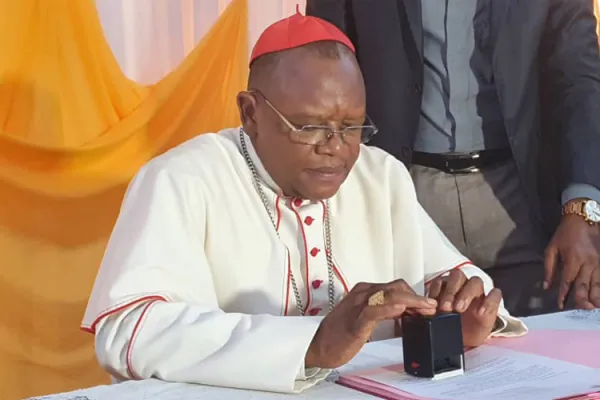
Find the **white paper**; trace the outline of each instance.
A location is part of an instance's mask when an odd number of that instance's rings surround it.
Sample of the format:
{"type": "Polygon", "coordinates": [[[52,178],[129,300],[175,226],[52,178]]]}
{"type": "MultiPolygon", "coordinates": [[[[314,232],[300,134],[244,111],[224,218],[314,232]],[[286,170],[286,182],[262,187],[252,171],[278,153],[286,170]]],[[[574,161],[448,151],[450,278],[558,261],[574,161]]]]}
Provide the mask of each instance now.
{"type": "Polygon", "coordinates": [[[402,338],[394,339],[367,343],[363,348],[352,360],[341,368],[338,370],[342,374],[346,374],[358,371],[382,367],[390,365],[398,364],[403,362],[403,355],[402,338]]]}
{"type": "Polygon", "coordinates": [[[595,330],[600,331],[600,309],[595,309],[593,310],[576,310],[527,318],[526,322],[529,327],[536,330],[547,329],[578,330],[595,330]]]}
{"type": "Polygon", "coordinates": [[[345,388],[333,383],[324,382],[300,394],[284,394],[220,388],[197,385],[162,382],[158,380],[146,380],[144,381],[128,381],[120,384],[96,387],[84,390],[50,396],[35,397],[27,400],[226,400],[277,400],[281,399],[298,400],[317,400],[321,399],[346,400],[376,400],[377,398],[349,389],[345,388]]]}
{"type": "Polygon", "coordinates": [[[480,400],[484,399],[505,400],[551,400],[571,395],[591,392],[600,390],[600,370],[539,356],[486,346],[466,352],[466,373],[462,376],[439,381],[417,378],[391,371],[380,372],[375,375],[364,375],[365,378],[394,387],[417,396],[438,400],[480,400]]]}
{"type": "MultiPolygon", "coordinates": [[[[127,382],[117,385],[103,386],[62,394],[32,398],[36,400],[219,400],[260,400],[285,399],[296,400],[341,399],[345,400],[374,399],[376,398],[332,383],[326,382],[297,395],[287,395],[247,391],[162,382],[157,380],[127,382]]],[[[340,369],[340,373],[345,374],[402,363],[402,339],[368,343],[359,354],[345,366],[340,369]]],[[[527,318],[524,320],[531,329],[600,330],[600,310],[592,311],[573,311],[527,318]]],[[[558,385],[570,394],[585,392],[577,386],[570,387],[564,386],[572,382],[576,386],[579,379],[588,379],[586,373],[574,372],[578,367],[568,363],[569,377],[547,381],[537,381],[533,389],[543,393],[541,387],[552,387],[558,385]]],[[[526,390],[520,389],[519,394],[490,395],[487,397],[496,400],[508,399],[513,400],[540,400],[566,396],[553,394],[549,396],[531,394],[527,395],[526,390]]],[[[486,346],[467,353],[467,374],[462,377],[436,383],[454,382],[458,379],[468,378],[476,373],[475,355],[480,353],[486,346]]],[[[481,400],[481,394],[474,395],[470,392],[467,396],[449,397],[455,400],[459,398],[466,400],[474,399],[481,400]]],[[[407,379],[401,380],[402,376],[394,373],[389,379],[395,386],[401,381],[407,383],[407,379]]],[[[547,365],[547,359],[537,356],[526,355],[531,366],[531,360],[543,359],[542,366],[547,365]]],[[[496,357],[516,353],[503,349],[496,349],[496,357]]],[[[493,379],[504,378],[498,369],[491,374],[493,379]]],[[[512,366],[510,370],[522,370],[524,364],[520,362],[517,366],[512,366]]],[[[465,386],[461,383],[456,385],[456,390],[465,386]]],[[[479,355],[480,361],[484,360],[485,353],[479,355]]],[[[596,377],[595,383],[600,385],[600,377],[596,377]]],[[[492,393],[488,388],[482,393],[492,393]]],[[[581,367],[587,372],[591,368],[581,367]]],[[[581,386],[585,387],[586,381],[581,386]]],[[[557,361],[560,364],[568,364],[557,361]]]]}

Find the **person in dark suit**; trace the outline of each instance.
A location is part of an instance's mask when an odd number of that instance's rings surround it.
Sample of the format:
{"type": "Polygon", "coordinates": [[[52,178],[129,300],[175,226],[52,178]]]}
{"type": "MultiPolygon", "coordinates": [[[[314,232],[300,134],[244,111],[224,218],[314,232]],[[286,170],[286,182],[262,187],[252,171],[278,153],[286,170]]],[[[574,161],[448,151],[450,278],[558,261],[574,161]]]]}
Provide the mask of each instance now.
{"type": "Polygon", "coordinates": [[[489,273],[503,292],[508,310],[516,315],[539,314],[568,306],[588,309],[600,307],[600,93],[600,60],[592,0],[307,0],[307,14],[328,20],[343,30],[355,44],[367,89],[368,114],[380,130],[370,144],[383,148],[409,166],[420,202],[456,247],[489,273]]]}

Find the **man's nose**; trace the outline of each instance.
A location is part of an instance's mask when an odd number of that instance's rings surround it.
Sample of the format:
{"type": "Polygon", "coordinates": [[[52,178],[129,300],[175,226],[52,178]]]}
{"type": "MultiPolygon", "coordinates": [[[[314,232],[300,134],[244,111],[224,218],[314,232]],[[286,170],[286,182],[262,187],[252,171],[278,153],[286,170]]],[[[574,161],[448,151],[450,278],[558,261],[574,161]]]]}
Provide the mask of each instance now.
{"type": "Polygon", "coordinates": [[[340,132],[334,132],[325,143],[317,147],[317,152],[321,154],[335,155],[339,155],[347,150],[348,145],[344,140],[340,132]]]}

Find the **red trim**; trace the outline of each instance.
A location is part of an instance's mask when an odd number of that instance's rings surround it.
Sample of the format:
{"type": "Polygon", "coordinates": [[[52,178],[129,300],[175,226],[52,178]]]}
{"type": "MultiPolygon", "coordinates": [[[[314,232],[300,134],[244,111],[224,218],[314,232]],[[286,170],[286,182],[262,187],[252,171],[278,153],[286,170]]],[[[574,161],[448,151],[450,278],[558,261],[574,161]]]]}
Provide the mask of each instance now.
{"type": "Polygon", "coordinates": [[[288,316],[289,302],[290,291],[291,275],[291,266],[290,255],[289,250],[286,249],[287,255],[287,270],[286,291],[286,296],[285,305],[284,316],[288,316]]]}
{"type": "Polygon", "coordinates": [[[137,380],[142,379],[134,373],[132,366],[132,352],[134,343],[139,333],[140,328],[141,324],[148,312],[150,307],[157,301],[164,301],[158,299],[149,302],[145,307],[137,321],[134,327],[131,338],[128,345],[126,355],[126,362],[127,370],[131,378],[137,380]]]}
{"type": "Polygon", "coordinates": [[[337,275],[343,286],[345,291],[345,295],[349,293],[349,288],[345,280],[340,271],[335,265],[333,266],[335,274],[337,275]]]}
{"type": "Polygon", "coordinates": [[[307,241],[305,232],[301,216],[299,214],[296,210],[294,206],[294,202],[292,202],[291,210],[295,213],[298,223],[300,227],[304,244],[306,266],[305,277],[307,297],[307,303],[304,309],[305,314],[310,307],[311,299],[311,286],[309,283],[309,253],[307,245],[307,241]]]}
{"type": "Polygon", "coordinates": [[[132,300],[123,304],[119,304],[101,313],[93,322],[89,327],[85,326],[81,326],[80,329],[84,331],[92,334],[96,334],[96,327],[99,322],[103,319],[111,315],[119,312],[136,304],[150,300],[160,300],[168,302],[167,298],[161,295],[149,295],[136,299],[132,300]]]}
{"type": "MultiPolygon", "coordinates": [[[[335,274],[337,275],[344,288],[346,294],[350,292],[348,285],[337,266],[334,264],[333,266],[335,274]]],[[[325,230],[325,228],[326,218],[329,211],[326,206],[324,201],[321,200],[320,202],[322,206],[323,212],[323,226],[325,230]]],[[[332,253],[332,257],[333,259],[333,255],[332,253]]]]}
{"type": "Polygon", "coordinates": [[[280,195],[277,195],[275,200],[276,220],[276,230],[278,233],[279,229],[281,220],[281,212],[279,204],[280,199],[281,199],[280,195]]]}
{"type": "Polygon", "coordinates": [[[469,265],[473,266],[472,265],[474,264],[470,261],[465,261],[447,270],[440,272],[436,274],[425,282],[425,284],[428,284],[429,283],[438,277],[443,275],[455,269],[456,269],[469,265]]]}

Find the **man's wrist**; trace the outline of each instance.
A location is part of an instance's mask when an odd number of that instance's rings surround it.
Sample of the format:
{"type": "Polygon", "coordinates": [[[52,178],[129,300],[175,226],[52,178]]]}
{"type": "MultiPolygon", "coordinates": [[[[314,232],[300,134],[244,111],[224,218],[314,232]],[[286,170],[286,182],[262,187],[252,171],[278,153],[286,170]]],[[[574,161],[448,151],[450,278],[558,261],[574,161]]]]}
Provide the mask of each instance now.
{"type": "Polygon", "coordinates": [[[305,362],[304,364],[306,369],[315,368],[320,368],[318,360],[318,355],[316,350],[316,346],[312,343],[311,343],[307,351],[305,358],[305,362]]]}
{"type": "Polygon", "coordinates": [[[562,218],[563,222],[580,220],[578,221],[584,222],[590,226],[597,229],[600,227],[600,207],[595,200],[586,198],[576,198],[570,200],[562,206],[562,218]]]}

